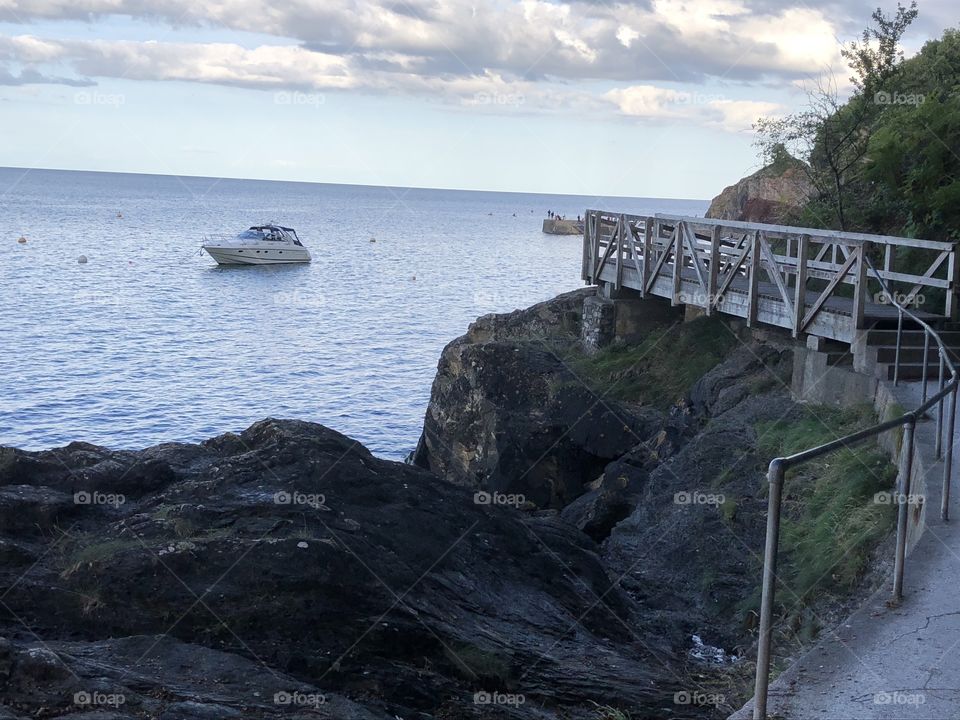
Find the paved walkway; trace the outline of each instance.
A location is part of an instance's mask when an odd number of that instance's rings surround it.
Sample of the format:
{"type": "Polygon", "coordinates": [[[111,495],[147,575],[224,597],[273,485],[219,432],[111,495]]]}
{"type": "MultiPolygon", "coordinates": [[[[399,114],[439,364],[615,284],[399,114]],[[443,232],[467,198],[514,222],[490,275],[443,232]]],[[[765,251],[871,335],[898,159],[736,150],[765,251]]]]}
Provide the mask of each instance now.
{"type": "MultiPolygon", "coordinates": [[[[922,454],[927,481],[926,529],[905,562],[904,604],[893,610],[884,605],[890,594],[889,582],[838,628],[825,633],[822,640],[770,686],[768,716],[787,720],[872,718],[887,720],[926,720],[960,718],[960,489],[957,485],[957,468],[960,463],[960,445],[955,456],[951,514],[954,520],[943,524],[939,515],[943,466],[934,456],[935,418],[918,423],[915,435],[917,451],[922,454]]],[[[907,383],[896,389],[897,399],[906,409],[920,405],[920,383],[907,383]]],[[[752,702],[731,717],[739,719],[752,717],[752,702]]],[[[954,440],[960,439],[960,423],[954,440]]]]}

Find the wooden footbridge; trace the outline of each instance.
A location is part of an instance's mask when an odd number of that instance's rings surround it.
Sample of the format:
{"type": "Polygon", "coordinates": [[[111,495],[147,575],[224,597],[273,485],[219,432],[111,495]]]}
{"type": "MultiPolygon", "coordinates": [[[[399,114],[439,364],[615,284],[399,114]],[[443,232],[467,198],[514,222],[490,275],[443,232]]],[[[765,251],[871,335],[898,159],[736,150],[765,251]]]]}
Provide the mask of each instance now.
{"type": "Polygon", "coordinates": [[[948,242],[669,215],[639,216],[588,210],[585,217],[582,276],[587,282],[669,299],[673,305],[700,306],[707,314],[722,313],[746,319],[748,325],[763,324],[789,329],[795,337],[805,333],[851,344],[859,331],[900,319],[900,311],[890,300],[897,299],[916,315],[937,326],[946,320],[956,320],[958,309],[956,289],[960,257],[954,243],[948,242]],[[898,298],[891,298],[881,287],[876,275],[894,286],[898,298]],[[877,275],[867,271],[870,265],[875,266],[877,275]]]}

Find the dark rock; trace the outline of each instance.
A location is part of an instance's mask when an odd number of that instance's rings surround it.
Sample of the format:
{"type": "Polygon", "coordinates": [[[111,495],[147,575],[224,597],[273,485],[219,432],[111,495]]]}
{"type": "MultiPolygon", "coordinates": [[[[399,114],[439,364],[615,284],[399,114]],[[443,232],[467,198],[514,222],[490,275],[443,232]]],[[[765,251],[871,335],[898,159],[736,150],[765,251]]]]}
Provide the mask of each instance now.
{"type": "Polygon", "coordinates": [[[570,344],[577,341],[577,328],[563,319],[578,311],[589,291],[565,294],[550,302],[510,314],[485,316],[472,325],[466,335],[448,344],[441,357],[415,462],[456,484],[486,491],[521,495],[538,507],[562,508],[584,492],[586,484],[598,478],[606,464],[657,433],[663,420],[656,411],[627,408],[592,392],[570,368],[564,357],[570,344]]]}
{"type": "MultiPolygon", "coordinates": [[[[24,624],[45,641],[32,662],[20,647],[3,697],[30,716],[43,707],[68,711],[73,692],[86,690],[95,681],[128,689],[128,701],[118,713],[206,718],[226,707],[246,718],[273,717],[277,708],[252,701],[246,688],[257,665],[261,684],[275,675],[353,704],[336,718],[514,717],[519,718],[594,717],[592,701],[640,713],[670,703],[677,670],[665,665],[680,638],[652,625],[635,602],[612,581],[589,538],[556,517],[529,518],[510,508],[476,503],[472,489],[460,488],[416,467],[377,459],[358,443],[321,426],[297,421],[265,420],[238,435],[224,435],[197,446],[165,446],[142,451],[164,469],[117,507],[65,504],[76,479],[47,453],[8,452],[6,467],[15,466],[17,485],[1,488],[9,499],[36,493],[21,504],[22,522],[0,529],[4,541],[21,543],[40,560],[29,569],[0,566],[0,627],[22,632],[24,624]],[[526,705],[486,708],[471,701],[478,691],[525,694],[526,705]],[[58,532],[26,532],[33,521],[52,516],[71,521],[58,532]],[[61,664],[42,652],[45,647],[61,655],[61,664]]],[[[127,490],[128,454],[76,445],[57,451],[79,467],[96,470],[104,487],[127,490]]],[[[606,449],[607,437],[592,437],[593,427],[575,441],[606,449]]],[[[553,404],[556,418],[576,415],[565,397],[553,404]]]]}
{"type": "Polygon", "coordinates": [[[688,438],[678,452],[651,468],[623,462],[615,466],[628,485],[641,488],[632,514],[614,527],[603,547],[603,559],[624,578],[622,585],[641,605],[656,609],[663,621],[683,630],[688,636],[697,633],[710,644],[730,648],[744,642],[746,617],[739,616],[740,606],[756,585],[757,560],[762,557],[765,532],[766,487],[765,483],[766,459],[759,456],[755,424],[765,421],[788,420],[802,412],[782,383],[784,372],[789,376],[790,353],[763,344],[741,348],[702,378],[691,391],[691,406],[704,426],[688,438]]]}
{"type": "Polygon", "coordinates": [[[691,422],[688,416],[678,414],[665,423],[659,432],[648,441],[637,445],[628,452],[607,465],[599,478],[588,485],[588,490],[562,510],[561,517],[599,542],[605,539],[615,525],[630,515],[637,503],[650,472],[682,446],[691,430],[691,422]]]}

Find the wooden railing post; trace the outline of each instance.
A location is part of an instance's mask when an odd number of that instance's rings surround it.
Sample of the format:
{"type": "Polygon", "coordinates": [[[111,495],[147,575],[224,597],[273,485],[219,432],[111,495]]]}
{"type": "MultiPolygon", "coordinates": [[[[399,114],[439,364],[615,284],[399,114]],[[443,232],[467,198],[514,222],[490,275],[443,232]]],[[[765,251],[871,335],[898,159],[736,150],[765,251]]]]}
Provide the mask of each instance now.
{"type": "Polygon", "coordinates": [[[683,222],[675,222],[674,229],[673,243],[674,247],[674,256],[673,279],[671,305],[675,306],[679,304],[678,297],[680,293],[681,283],[681,274],[683,263],[683,247],[682,240],[683,222]]]}
{"type": "Polygon", "coordinates": [[[721,226],[717,225],[712,228],[710,256],[710,265],[708,275],[708,285],[706,303],[706,313],[708,316],[712,314],[714,306],[718,304],[719,300],[717,296],[718,286],[718,280],[720,257],[720,247],[722,239],[722,230],[721,226]]]}
{"type": "Polygon", "coordinates": [[[646,296],[647,281],[652,263],[652,233],[659,231],[659,225],[652,218],[646,217],[643,242],[643,255],[641,285],[641,298],[646,296]]]}
{"type": "Polygon", "coordinates": [[[584,282],[590,282],[592,278],[592,264],[591,259],[592,249],[592,240],[590,232],[591,215],[591,211],[587,210],[584,216],[584,231],[582,245],[582,264],[581,277],[584,282]]]}
{"type": "Polygon", "coordinates": [[[864,316],[867,293],[867,267],[864,259],[864,255],[868,249],[868,243],[863,243],[857,248],[858,255],[855,268],[854,289],[852,316],[855,330],[864,328],[864,316]]]}
{"type": "Polygon", "coordinates": [[[947,276],[948,286],[946,294],[945,315],[952,321],[956,321],[958,317],[958,290],[957,283],[960,278],[960,256],[956,243],[950,253],[947,270],[947,276]]]}
{"type": "Polygon", "coordinates": [[[615,233],[617,245],[617,264],[615,286],[617,290],[621,290],[623,277],[623,268],[625,257],[624,246],[624,242],[626,234],[626,227],[625,229],[626,219],[622,213],[619,217],[615,233]]]}
{"type": "Polygon", "coordinates": [[[752,243],[750,269],[749,275],[748,308],[747,323],[749,327],[753,327],[757,323],[759,278],[761,267],[761,231],[755,231],[752,243]]]}
{"type": "Polygon", "coordinates": [[[794,308],[795,312],[793,331],[793,337],[798,337],[806,309],[805,305],[806,293],[807,267],[808,252],[810,237],[806,234],[802,234],[799,239],[798,244],[797,267],[794,308]]]}

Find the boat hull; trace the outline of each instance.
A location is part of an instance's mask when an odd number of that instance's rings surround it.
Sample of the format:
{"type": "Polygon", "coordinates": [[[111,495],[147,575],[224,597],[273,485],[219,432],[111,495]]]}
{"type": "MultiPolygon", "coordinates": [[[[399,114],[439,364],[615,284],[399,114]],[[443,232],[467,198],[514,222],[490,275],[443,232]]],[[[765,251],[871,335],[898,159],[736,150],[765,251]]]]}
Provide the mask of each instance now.
{"type": "Polygon", "coordinates": [[[311,261],[311,257],[306,248],[291,245],[287,245],[282,248],[259,248],[252,246],[226,246],[204,245],[203,249],[220,265],[261,265],[307,263],[311,261]]]}

